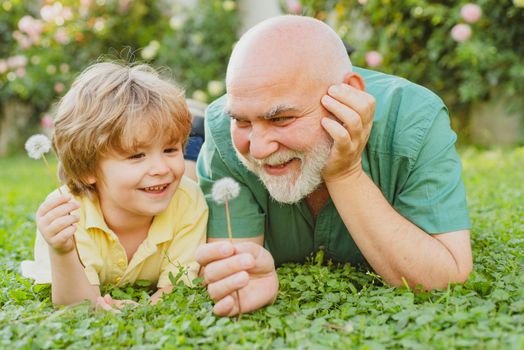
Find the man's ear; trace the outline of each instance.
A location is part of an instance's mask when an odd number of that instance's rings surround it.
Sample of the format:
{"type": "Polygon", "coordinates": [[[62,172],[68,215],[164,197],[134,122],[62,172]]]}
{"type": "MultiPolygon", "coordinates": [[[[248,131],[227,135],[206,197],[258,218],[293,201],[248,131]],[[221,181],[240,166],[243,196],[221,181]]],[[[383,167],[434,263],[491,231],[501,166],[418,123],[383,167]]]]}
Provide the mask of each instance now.
{"type": "Polygon", "coordinates": [[[344,83],[349,85],[360,90],[365,91],[365,84],[364,80],[358,73],[354,72],[348,72],[344,77],[343,83],[344,81],[344,83]]]}

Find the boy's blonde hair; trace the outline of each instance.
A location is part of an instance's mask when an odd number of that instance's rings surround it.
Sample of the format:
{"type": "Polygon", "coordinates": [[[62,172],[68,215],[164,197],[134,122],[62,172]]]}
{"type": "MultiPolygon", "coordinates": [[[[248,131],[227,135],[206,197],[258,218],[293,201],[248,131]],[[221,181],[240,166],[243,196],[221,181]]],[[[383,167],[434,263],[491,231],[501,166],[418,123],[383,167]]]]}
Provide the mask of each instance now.
{"type": "Polygon", "coordinates": [[[53,144],[60,161],[60,176],[73,195],[89,195],[95,193],[95,188],[86,181],[91,176],[97,176],[97,163],[100,157],[108,155],[114,152],[125,153],[132,152],[142,145],[138,144],[138,135],[142,135],[141,139],[155,140],[166,139],[170,142],[180,141],[184,147],[191,129],[191,116],[181,90],[172,82],[161,77],[153,68],[144,64],[132,66],[111,62],[104,62],[91,65],[75,80],[71,88],[60,101],[57,110],[53,140],[53,144]]]}

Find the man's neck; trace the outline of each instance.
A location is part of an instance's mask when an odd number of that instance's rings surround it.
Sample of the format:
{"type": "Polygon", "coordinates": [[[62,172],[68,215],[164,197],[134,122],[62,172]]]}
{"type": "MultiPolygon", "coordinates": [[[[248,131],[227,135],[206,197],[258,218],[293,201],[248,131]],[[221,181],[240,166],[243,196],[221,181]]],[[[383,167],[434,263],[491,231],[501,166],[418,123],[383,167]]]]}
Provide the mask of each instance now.
{"type": "Polygon", "coordinates": [[[306,203],[315,219],[330,197],[328,190],[324,183],[322,183],[309,195],[305,199],[306,203]]]}

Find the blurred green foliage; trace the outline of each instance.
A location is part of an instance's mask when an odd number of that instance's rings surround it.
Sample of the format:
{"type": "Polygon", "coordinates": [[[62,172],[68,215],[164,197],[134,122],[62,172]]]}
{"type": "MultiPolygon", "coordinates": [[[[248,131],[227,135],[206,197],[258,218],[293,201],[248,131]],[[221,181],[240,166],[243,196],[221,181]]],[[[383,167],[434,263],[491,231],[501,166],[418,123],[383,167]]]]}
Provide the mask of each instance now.
{"type": "Polygon", "coordinates": [[[101,57],[131,61],[140,60],[173,72],[175,78],[187,91],[187,95],[206,102],[223,93],[223,80],[230,51],[237,38],[237,30],[240,24],[236,0],[199,0],[191,2],[179,0],[77,0],[45,1],[0,0],[0,105],[6,101],[14,98],[34,106],[37,115],[48,109],[52,102],[65,92],[78,73],[101,57]]]}
{"type": "MultiPolygon", "coordinates": [[[[433,90],[442,96],[453,112],[468,107],[471,102],[496,97],[501,91],[510,96],[524,96],[524,9],[523,1],[471,0],[445,0],[441,1],[427,0],[402,0],[398,1],[384,0],[300,0],[301,13],[319,18],[331,24],[344,40],[357,49],[351,57],[354,64],[364,67],[368,66],[392,74],[399,75],[433,90]],[[463,14],[463,6],[469,2],[481,10],[480,19],[472,21],[463,14]],[[451,35],[453,28],[459,24],[467,25],[471,31],[470,36],[463,33],[459,41],[451,35]],[[376,52],[379,58],[374,60],[366,57],[372,51],[376,52]]],[[[289,8],[296,2],[287,0],[282,3],[289,8]]]]}

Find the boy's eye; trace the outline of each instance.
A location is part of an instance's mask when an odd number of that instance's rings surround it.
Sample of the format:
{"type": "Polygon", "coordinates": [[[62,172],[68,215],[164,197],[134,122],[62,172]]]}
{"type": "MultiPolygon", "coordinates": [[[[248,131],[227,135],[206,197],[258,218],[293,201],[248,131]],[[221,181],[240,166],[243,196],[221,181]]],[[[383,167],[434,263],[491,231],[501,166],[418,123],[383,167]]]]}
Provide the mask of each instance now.
{"type": "Polygon", "coordinates": [[[176,147],[169,147],[171,148],[167,148],[163,151],[166,153],[174,153],[178,152],[178,148],[176,147]]]}
{"type": "Polygon", "coordinates": [[[139,159],[143,157],[145,157],[145,153],[136,153],[138,154],[134,154],[128,157],[128,159],[139,159]]]}

